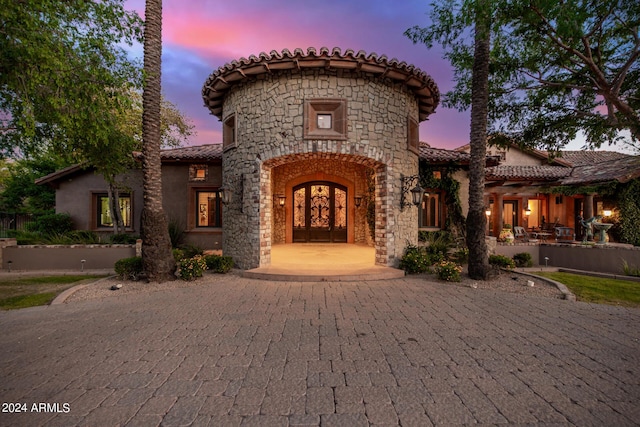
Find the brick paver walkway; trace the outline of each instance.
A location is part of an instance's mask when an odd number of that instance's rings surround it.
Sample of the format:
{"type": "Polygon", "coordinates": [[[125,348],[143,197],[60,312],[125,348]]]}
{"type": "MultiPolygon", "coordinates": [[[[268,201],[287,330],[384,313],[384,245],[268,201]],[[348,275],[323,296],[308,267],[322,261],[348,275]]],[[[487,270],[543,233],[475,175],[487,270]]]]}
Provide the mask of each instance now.
{"type": "Polygon", "coordinates": [[[640,310],[539,298],[467,288],[412,278],[366,283],[278,283],[230,277],[198,286],[137,295],[0,313],[0,393],[3,404],[0,425],[172,426],[183,425],[346,425],[433,425],[484,424],[635,425],[640,419],[640,310]],[[7,414],[8,403],[26,404],[27,413],[7,414]],[[44,412],[32,412],[34,402],[51,404],[44,412]]]}

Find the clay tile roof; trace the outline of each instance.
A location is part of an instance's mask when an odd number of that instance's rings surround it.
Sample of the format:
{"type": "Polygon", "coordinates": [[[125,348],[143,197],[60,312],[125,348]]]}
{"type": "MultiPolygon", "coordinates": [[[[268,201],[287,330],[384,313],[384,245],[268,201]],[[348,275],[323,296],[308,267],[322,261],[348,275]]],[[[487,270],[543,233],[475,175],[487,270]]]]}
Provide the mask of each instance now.
{"type": "Polygon", "coordinates": [[[554,181],[569,176],[572,169],[560,166],[538,165],[529,166],[501,165],[487,168],[485,176],[486,180],[490,181],[511,180],[535,180],[554,181]]]}
{"type": "Polygon", "coordinates": [[[404,83],[417,97],[419,109],[419,117],[421,121],[426,119],[437,107],[440,97],[439,89],[433,79],[423,71],[416,67],[394,58],[389,60],[387,56],[348,49],[343,52],[337,47],[330,50],[325,47],[318,49],[311,47],[305,51],[298,48],[292,52],[287,49],[278,52],[274,50],[269,53],[262,52],[258,56],[252,55],[247,58],[232,61],[218,68],[207,79],[202,90],[202,94],[205,106],[216,116],[221,119],[223,101],[227,91],[234,85],[257,75],[271,73],[281,70],[326,69],[340,69],[358,71],[375,75],[404,83]]]}
{"type": "Polygon", "coordinates": [[[420,158],[424,159],[432,163],[455,162],[459,162],[468,163],[470,159],[470,155],[468,153],[436,148],[433,148],[426,144],[421,144],[419,150],[419,154],[420,158]]]}
{"type": "MultiPolygon", "coordinates": [[[[470,161],[470,154],[462,151],[442,149],[440,148],[434,148],[427,144],[421,141],[419,149],[419,157],[433,164],[440,164],[447,163],[445,164],[455,163],[464,165],[468,165],[470,161]]],[[[493,166],[499,164],[499,158],[495,156],[487,156],[486,161],[486,166],[493,166]]]]}
{"type": "Polygon", "coordinates": [[[640,156],[635,156],[623,155],[623,157],[607,161],[602,161],[575,167],[573,169],[571,175],[561,181],[562,185],[581,184],[587,184],[610,181],[616,181],[624,183],[636,178],[640,178],[640,156]]]}
{"type": "Polygon", "coordinates": [[[596,163],[604,162],[621,159],[628,157],[630,156],[623,153],[611,151],[560,151],[560,159],[564,160],[573,166],[592,165],[596,163]]]}
{"type": "Polygon", "coordinates": [[[209,145],[191,146],[169,149],[165,149],[161,151],[161,159],[164,161],[209,161],[222,159],[222,144],[207,144],[209,145]]]}

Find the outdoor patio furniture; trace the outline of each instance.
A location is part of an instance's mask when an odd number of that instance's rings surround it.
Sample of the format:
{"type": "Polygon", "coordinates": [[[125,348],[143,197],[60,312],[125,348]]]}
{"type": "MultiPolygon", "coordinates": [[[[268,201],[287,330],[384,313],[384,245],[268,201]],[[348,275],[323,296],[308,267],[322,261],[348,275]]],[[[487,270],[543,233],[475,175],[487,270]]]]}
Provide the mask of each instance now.
{"type": "Polygon", "coordinates": [[[558,242],[563,240],[568,241],[566,240],[571,241],[575,240],[575,236],[574,229],[571,227],[555,227],[555,237],[558,242]]]}
{"type": "Polygon", "coordinates": [[[514,226],[513,229],[514,236],[515,240],[519,240],[519,239],[525,242],[529,240],[529,236],[527,232],[524,227],[520,226],[514,226]]]}

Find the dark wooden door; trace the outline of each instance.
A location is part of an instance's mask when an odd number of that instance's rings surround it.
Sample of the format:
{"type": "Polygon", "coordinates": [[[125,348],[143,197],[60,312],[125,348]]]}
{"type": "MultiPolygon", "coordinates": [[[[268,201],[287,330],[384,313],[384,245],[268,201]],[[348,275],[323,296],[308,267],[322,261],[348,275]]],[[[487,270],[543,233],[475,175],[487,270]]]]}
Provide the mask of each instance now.
{"type": "Polygon", "coordinates": [[[347,191],[345,187],[329,182],[308,182],[295,187],[293,191],[293,242],[319,242],[334,243],[347,241],[347,191]]]}

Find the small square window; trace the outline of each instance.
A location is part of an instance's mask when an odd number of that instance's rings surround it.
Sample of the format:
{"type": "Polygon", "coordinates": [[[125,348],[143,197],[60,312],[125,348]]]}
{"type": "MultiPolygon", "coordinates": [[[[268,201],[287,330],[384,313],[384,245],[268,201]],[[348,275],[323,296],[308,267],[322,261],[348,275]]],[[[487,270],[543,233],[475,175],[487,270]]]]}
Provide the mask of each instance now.
{"type": "Polygon", "coordinates": [[[206,181],[208,177],[208,166],[201,164],[197,165],[192,163],[189,168],[189,180],[193,182],[194,181],[206,181]]]}
{"type": "Polygon", "coordinates": [[[305,139],[324,139],[345,140],[347,137],[347,107],[346,100],[342,99],[328,98],[330,99],[317,99],[305,100],[304,105],[304,124],[303,135],[305,139]]]}
{"type": "Polygon", "coordinates": [[[317,128],[320,129],[332,129],[332,118],[331,114],[318,114],[317,117],[317,128]]]}

